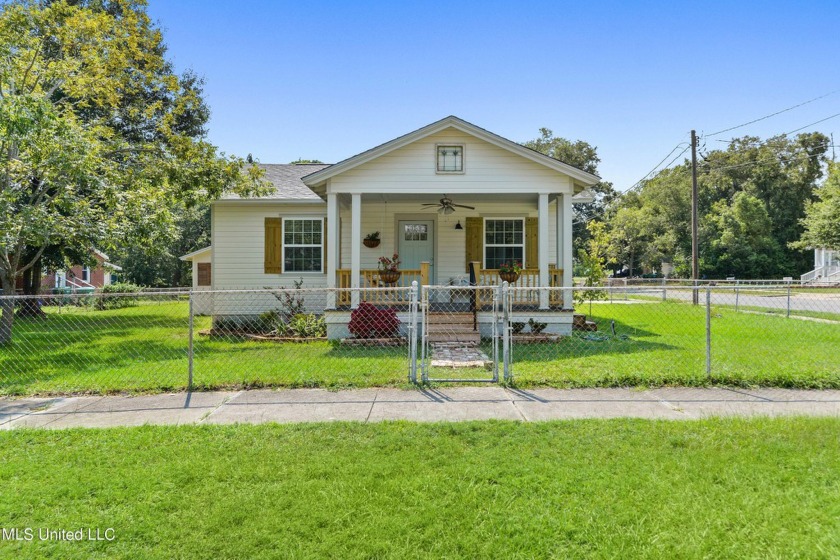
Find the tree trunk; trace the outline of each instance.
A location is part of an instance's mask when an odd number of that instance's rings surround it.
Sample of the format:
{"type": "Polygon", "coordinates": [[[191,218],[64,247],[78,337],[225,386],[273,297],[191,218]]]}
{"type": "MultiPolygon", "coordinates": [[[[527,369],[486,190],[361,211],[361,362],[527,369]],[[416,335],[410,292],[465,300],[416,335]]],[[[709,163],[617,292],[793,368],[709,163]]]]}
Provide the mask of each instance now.
{"type": "Polygon", "coordinates": [[[11,296],[15,294],[15,276],[4,273],[0,273],[0,285],[3,291],[3,296],[0,300],[0,331],[0,345],[10,344],[12,340],[12,333],[14,317],[14,300],[11,296]]]}
{"type": "Polygon", "coordinates": [[[42,265],[40,257],[37,262],[30,268],[23,273],[23,295],[31,296],[20,301],[20,305],[17,311],[18,317],[25,317],[44,318],[46,315],[41,308],[41,303],[37,296],[40,292],[42,277],[42,265]]]}

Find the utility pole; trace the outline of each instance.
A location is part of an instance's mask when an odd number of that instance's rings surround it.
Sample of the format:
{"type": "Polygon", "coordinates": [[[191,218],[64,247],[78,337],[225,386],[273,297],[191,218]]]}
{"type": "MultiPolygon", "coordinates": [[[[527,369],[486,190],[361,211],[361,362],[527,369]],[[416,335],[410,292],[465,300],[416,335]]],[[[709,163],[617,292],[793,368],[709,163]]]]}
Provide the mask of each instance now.
{"type": "Polygon", "coordinates": [[[694,305],[698,305],[698,293],[697,288],[699,276],[698,241],[698,197],[696,152],[697,150],[697,138],[695,130],[691,130],[691,158],[692,180],[692,191],[691,200],[692,212],[691,225],[692,247],[692,270],[693,290],[692,301],[694,305]]]}

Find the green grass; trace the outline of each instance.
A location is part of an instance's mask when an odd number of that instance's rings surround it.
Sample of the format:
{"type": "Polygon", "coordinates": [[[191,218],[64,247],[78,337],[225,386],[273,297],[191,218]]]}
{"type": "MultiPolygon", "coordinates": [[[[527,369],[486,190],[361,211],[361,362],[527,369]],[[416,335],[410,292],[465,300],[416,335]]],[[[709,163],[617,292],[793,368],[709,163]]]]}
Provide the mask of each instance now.
{"type": "MultiPolygon", "coordinates": [[[[712,374],[705,374],[705,309],[680,302],[601,303],[579,307],[599,324],[596,341],[581,332],[552,344],[513,345],[514,384],[522,387],[537,386],[572,387],[644,385],[703,385],[715,383],[743,386],[775,386],[809,388],[840,388],[840,369],[835,356],[840,344],[840,324],[788,319],[779,314],[736,313],[731,307],[715,305],[712,323],[712,374]]],[[[47,320],[18,320],[15,326],[15,343],[0,350],[0,394],[100,393],[184,390],[188,381],[188,314],[185,302],[145,304],[118,310],[94,311],[83,307],[47,308],[47,320]]],[[[279,343],[195,336],[194,387],[201,389],[269,386],[334,388],[406,385],[407,381],[407,347],[376,348],[346,347],[335,342],[279,343]]],[[[434,371],[432,375],[451,374],[488,377],[490,372],[465,372],[434,371]]],[[[196,332],[210,328],[209,317],[196,317],[196,332]]],[[[484,351],[490,354],[490,344],[484,343],[484,351]]]]}
{"type": "Polygon", "coordinates": [[[840,556],[840,422],[836,419],[792,418],[784,419],[720,419],[696,421],[589,420],[531,424],[500,422],[419,425],[411,423],[161,427],[52,431],[17,430],[0,434],[1,517],[4,527],[114,528],[114,542],[0,542],[0,557],[9,558],[506,558],[831,558],[840,556]]]}
{"type": "Polygon", "coordinates": [[[579,308],[598,324],[597,340],[588,340],[588,333],[577,333],[552,345],[523,345],[514,348],[513,372],[516,384],[575,387],[640,385],[703,385],[715,383],[743,386],[767,386],[829,388],[840,387],[840,369],[833,349],[840,347],[840,325],[788,319],[783,316],[739,313],[725,306],[714,306],[711,322],[711,346],[712,374],[706,374],[705,308],[679,302],[654,303],[593,303],[590,314],[588,303],[579,308]],[[613,320],[616,335],[612,336],[613,320]]]}

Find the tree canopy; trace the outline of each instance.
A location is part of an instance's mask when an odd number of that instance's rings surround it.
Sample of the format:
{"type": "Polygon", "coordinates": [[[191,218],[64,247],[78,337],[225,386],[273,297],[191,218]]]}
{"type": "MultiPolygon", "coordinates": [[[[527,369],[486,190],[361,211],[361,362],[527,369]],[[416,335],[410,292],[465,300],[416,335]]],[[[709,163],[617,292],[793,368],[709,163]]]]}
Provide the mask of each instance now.
{"type": "MultiPolygon", "coordinates": [[[[238,158],[225,156],[206,140],[204,126],[210,113],[201,96],[201,80],[194,73],[176,74],[165,57],[166,49],[160,30],[151,24],[143,0],[93,0],[85,2],[18,0],[4,4],[0,13],[0,167],[0,285],[6,294],[14,291],[15,278],[37,265],[45,252],[87,254],[92,246],[106,251],[121,241],[153,246],[174,220],[172,209],[181,203],[188,206],[210,200],[231,189],[244,194],[263,189],[259,170],[238,158]]],[[[0,343],[10,340],[13,313],[4,308],[0,334],[0,343]]]]}

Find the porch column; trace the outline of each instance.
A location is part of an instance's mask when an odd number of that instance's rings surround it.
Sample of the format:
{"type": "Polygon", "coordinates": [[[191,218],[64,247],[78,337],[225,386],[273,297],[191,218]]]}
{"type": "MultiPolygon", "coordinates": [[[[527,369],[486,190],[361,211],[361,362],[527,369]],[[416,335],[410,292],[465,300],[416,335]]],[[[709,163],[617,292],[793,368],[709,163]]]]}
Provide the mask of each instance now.
{"type": "Polygon", "coordinates": [[[358,290],[360,286],[361,231],[361,194],[351,194],[351,287],[353,290],[351,293],[351,307],[354,308],[358,307],[360,300],[360,294],[358,290]]]}
{"type": "MultiPolygon", "coordinates": [[[[562,219],[557,227],[562,230],[562,251],[563,287],[570,288],[573,286],[573,237],[572,227],[573,223],[572,210],[572,194],[568,193],[561,196],[560,202],[562,206],[562,219]]],[[[573,309],[573,294],[571,289],[567,289],[563,295],[563,307],[566,309],[573,309]]]]}
{"type": "MultiPolygon", "coordinates": [[[[539,194],[538,207],[538,251],[539,287],[545,287],[549,285],[549,220],[548,197],[547,193],[539,194]]],[[[549,305],[549,293],[545,290],[540,290],[539,295],[539,309],[548,309],[549,305]]]]}
{"type": "Polygon", "coordinates": [[[327,195],[327,223],[326,240],[327,252],[326,256],[327,264],[327,286],[328,290],[326,307],[333,310],[336,306],[336,293],[335,293],[338,262],[338,235],[337,235],[339,220],[337,194],[331,193],[327,195]]]}
{"type": "Polygon", "coordinates": [[[562,225],[563,221],[562,216],[562,204],[561,195],[557,194],[555,198],[555,239],[556,243],[555,250],[555,267],[559,270],[563,268],[562,262],[563,256],[563,236],[562,225]]]}

